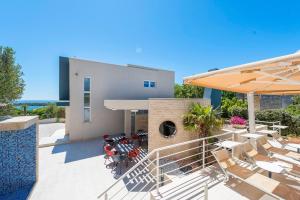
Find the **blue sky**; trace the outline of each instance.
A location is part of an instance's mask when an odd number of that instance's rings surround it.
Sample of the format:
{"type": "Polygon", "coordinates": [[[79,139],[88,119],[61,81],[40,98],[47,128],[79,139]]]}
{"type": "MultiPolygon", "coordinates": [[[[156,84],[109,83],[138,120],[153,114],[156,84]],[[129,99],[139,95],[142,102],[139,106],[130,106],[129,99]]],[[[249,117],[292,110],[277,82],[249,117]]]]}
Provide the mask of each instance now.
{"type": "Polygon", "coordinates": [[[181,83],[182,77],[206,71],[211,68],[220,68],[295,52],[300,48],[300,2],[296,1],[226,0],[183,0],[179,1],[175,0],[125,0],[115,1],[87,0],[83,1],[69,0],[32,0],[28,1],[20,0],[1,1],[1,14],[0,45],[9,46],[15,49],[18,63],[22,65],[26,88],[22,99],[58,99],[58,56],[68,56],[89,59],[118,64],[135,64],[168,69],[176,71],[176,82],[181,83]]]}

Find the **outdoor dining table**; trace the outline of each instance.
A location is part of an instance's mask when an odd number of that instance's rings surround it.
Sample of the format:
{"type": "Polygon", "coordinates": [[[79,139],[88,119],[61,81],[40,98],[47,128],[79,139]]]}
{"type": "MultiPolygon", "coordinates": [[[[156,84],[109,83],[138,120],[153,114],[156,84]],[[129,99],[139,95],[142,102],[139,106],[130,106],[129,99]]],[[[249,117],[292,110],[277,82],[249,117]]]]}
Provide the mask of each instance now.
{"type": "Polygon", "coordinates": [[[278,133],[276,130],[260,130],[256,132],[259,134],[263,134],[263,135],[272,137],[278,133]]]}
{"type": "Polygon", "coordinates": [[[143,136],[141,137],[145,136],[148,136],[148,132],[140,132],[136,133],[138,136],[143,136]]]}
{"type": "Polygon", "coordinates": [[[248,133],[246,134],[241,135],[241,137],[244,137],[248,139],[257,139],[262,137],[264,136],[260,134],[248,133]]]}
{"type": "Polygon", "coordinates": [[[116,144],[115,148],[121,155],[123,154],[127,154],[136,147],[135,146],[134,144],[116,144]]]}
{"type": "Polygon", "coordinates": [[[272,173],[282,173],[286,170],[284,168],[277,163],[268,162],[264,161],[258,161],[257,160],[256,165],[259,167],[267,171],[268,171],[268,177],[271,178],[272,178],[272,173]]]}
{"type": "Polygon", "coordinates": [[[247,138],[249,143],[252,143],[255,147],[257,144],[257,139],[262,138],[260,137],[264,137],[264,135],[260,134],[249,133],[241,135],[241,137],[247,138]]]}
{"type": "Polygon", "coordinates": [[[279,130],[279,134],[281,137],[281,130],[289,128],[287,127],[289,126],[277,125],[271,125],[273,126],[269,126],[273,128],[273,130],[278,129],[279,130]]]}
{"type": "Polygon", "coordinates": [[[216,146],[223,147],[229,149],[233,149],[233,148],[243,144],[244,143],[233,141],[223,141],[215,144],[218,145],[216,146]]]}

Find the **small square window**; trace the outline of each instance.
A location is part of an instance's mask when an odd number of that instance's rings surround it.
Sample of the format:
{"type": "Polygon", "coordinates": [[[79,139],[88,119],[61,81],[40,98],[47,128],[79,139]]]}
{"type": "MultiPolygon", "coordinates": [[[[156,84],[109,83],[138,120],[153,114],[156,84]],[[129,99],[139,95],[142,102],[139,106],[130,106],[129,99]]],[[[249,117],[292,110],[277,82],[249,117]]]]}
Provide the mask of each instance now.
{"type": "Polygon", "coordinates": [[[144,81],[144,86],[145,88],[149,87],[150,84],[149,81],[144,81]]]}
{"type": "Polygon", "coordinates": [[[150,85],[150,87],[153,88],[157,87],[156,86],[156,82],[152,82],[151,80],[150,85]]]}

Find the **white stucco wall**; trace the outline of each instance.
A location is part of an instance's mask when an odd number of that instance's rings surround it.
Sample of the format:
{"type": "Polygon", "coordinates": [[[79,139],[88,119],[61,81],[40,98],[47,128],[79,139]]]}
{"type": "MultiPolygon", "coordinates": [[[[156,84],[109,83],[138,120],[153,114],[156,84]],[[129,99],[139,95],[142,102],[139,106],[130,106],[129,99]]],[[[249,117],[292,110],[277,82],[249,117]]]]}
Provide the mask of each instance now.
{"type": "Polygon", "coordinates": [[[169,98],[174,96],[174,72],[170,71],[158,70],[133,67],[129,67],[116,65],[70,58],[69,64],[70,62],[70,90],[69,131],[71,140],[79,140],[97,137],[106,134],[119,133],[124,132],[124,111],[113,111],[104,107],[104,100],[115,99],[137,99],[160,98],[169,98]],[[83,80],[85,76],[91,77],[91,122],[85,123],[83,116],[83,80]],[[156,88],[144,88],[144,80],[156,81],[156,88]]]}

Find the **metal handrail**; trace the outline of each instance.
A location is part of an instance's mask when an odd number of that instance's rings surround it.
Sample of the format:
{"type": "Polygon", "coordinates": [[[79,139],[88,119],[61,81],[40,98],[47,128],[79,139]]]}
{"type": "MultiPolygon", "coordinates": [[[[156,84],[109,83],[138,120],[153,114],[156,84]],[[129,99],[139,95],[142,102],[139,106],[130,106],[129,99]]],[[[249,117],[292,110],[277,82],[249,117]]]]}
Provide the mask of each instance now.
{"type": "MultiPolygon", "coordinates": [[[[104,197],[105,199],[106,200],[110,197],[108,197],[108,192],[114,187],[122,180],[126,177],[130,175],[133,171],[137,169],[142,165],[142,170],[133,177],[137,177],[138,176],[143,172],[152,164],[157,164],[153,167],[154,168],[147,173],[150,174],[154,171],[156,170],[156,176],[150,177],[149,178],[154,180],[155,182],[156,180],[156,185],[157,191],[160,186],[160,173],[159,171],[161,167],[159,163],[159,160],[163,157],[167,157],[165,156],[160,157],[159,155],[162,151],[175,148],[178,147],[198,142],[202,142],[200,146],[198,146],[198,148],[203,146],[203,152],[201,152],[203,159],[202,168],[204,168],[206,163],[205,164],[205,159],[206,159],[205,155],[208,151],[205,150],[206,146],[210,145],[214,145],[216,143],[206,144],[205,145],[205,140],[206,141],[213,138],[218,138],[231,135],[234,133],[232,132],[227,132],[227,133],[201,138],[196,139],[184,142],[166,146],[164,147],[158,148],[153,150],[140,160],[130,169],[125,173],[114,183],[98,196],[98,198],[104,197]],[[148,162],[147,161],[151,162],[145,165],[144,162],[148,162]]],[[[125,188],[127,187],[122,187],[118,192],[125,188]]],[[[192,147],[194,148],[189,149],[187,150],[196,149],[196,148],[192,147]]],[[[114,194],[111,198],[115,196],[117,194],[114,194]]],[[[186,152],[185,151],[185,150],[181,152],[178,153],[186,152]]],[[[144,181],[145,177],[141,179],[144,181]]],[[[130,189],[133,191],[134,187],[130,189]]],[[[128,183],[124,185],[126,186],[128,183]]]]}

